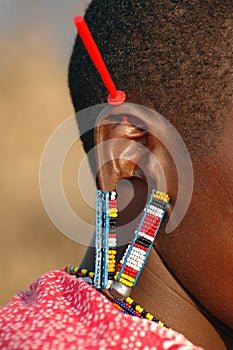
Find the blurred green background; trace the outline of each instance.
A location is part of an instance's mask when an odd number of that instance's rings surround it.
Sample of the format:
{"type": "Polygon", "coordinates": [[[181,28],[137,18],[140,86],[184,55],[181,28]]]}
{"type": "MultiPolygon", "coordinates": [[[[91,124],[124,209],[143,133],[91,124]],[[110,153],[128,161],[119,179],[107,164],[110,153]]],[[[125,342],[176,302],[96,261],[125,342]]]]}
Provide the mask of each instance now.
{"type": "MultiPolygon", "coordinates": [[[[0,147],[1,151],[0,164],[0,212],[1,232],[0,255],[1,272],[0,287],[0,305],[4,305],[13,294],[23,289],[27,289],[30,283],[46,271],[62,267],[67,264],[79,264],[84,254],[86,247],[76,243],[64,236],[51,222],[43,206],[40,195],[39,182],[39,169],[41,156],[45,145],[50,135],[59,124],[73,113],[73,109],[70,99],[67,84],[67,68],[72,47],[76,32],[72,21],[74,16],[82,14],[89,1],[75,0],[70,1],[56,0],[45,1],[7,0],[0,0],[0,43],[1,47],[0,64],[0,147]]],[[[78,190],[77,177],[77,169],[84,156],[81,144],[77,142],[71,150],[64,165],[64,186],[67,197],[76,213],[81,212],[83,220],[94,222],[94,210],[89,208],[83,200],[78,190]]],[[[88,188],[95,190],[92,178],[88,170],[87,182],[88,188]]]]}

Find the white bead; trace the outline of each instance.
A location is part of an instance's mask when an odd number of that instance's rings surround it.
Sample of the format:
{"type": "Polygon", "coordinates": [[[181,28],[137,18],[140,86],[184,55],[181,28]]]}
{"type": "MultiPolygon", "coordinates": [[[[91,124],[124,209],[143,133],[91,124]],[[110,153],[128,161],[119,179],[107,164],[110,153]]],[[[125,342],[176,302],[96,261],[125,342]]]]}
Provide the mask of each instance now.
{"type": "Polygon", "coordinates": [[[139,248],[135,247],[133,247],[133,251],[134,250],[140,253],[141,254],[146,255],[146,251],[143,250],[139,248]]]}
{"type": "Polygon", "coordinates": [[[117,194],[116,191],[111,191],[110,193],[109,191],[110,199],[111,200],[115,200],[117,198],[117,194]]]}
{"type": "Polygon", "coordinates": [[[148,240],[150,240],[152,242],[154,239],[155,238],[151,236],[146,234],[147,233],[140,232],[140,235],[148,240]]]}

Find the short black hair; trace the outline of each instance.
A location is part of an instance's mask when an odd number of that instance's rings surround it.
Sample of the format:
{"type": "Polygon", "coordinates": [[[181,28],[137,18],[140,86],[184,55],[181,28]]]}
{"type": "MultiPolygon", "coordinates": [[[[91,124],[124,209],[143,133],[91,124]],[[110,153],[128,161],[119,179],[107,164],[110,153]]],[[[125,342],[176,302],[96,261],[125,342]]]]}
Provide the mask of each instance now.
{"type": "MultiPolygon", "coordinates": [[[[93,0],[86,11],[85,18],[113,79],[118,89],[125,90],[127,97],[127,101],[147,105],[148,100],[152,101],[154,109],[168,119],[177,128],[191,152],[202,151],[211,148],[223,128],[224,120],[224,108],[229,105],[232,100],[232,45],[233,39],[232,22],[233,4],[232,0],[134,0],[93,0]]],[[[92,105],[107,102],[107,92],[79,37],[77,35],[70,61],[68,80],[72,100],[76,112],[92,105]]],[[[84,146],[87,151],[93,147],[93,133],[83,137],[84,146]]]]}

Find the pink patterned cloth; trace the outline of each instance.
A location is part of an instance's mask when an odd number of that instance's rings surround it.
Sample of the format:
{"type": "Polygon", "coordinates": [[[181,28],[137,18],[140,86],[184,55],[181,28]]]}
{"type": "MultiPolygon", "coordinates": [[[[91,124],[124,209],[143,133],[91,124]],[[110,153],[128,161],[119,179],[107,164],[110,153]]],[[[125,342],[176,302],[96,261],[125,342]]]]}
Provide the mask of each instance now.
{"type": "Polygon", "coordinates": [[[126,350],[131,349],[136,350],[140,349],[149,350],[201,350],[189,342],[180,334],[157,325],[153,322],[121,313],[102,295],[80,278],[78,279],[62,271],[53,271],[45,274],[34,282],[30,287],[30,291],[24,291],[16,294],[6,306],[0,309],[0,349],[17,349],[30,350],[35,349],[70,350],[109,349],[126,350]]]}

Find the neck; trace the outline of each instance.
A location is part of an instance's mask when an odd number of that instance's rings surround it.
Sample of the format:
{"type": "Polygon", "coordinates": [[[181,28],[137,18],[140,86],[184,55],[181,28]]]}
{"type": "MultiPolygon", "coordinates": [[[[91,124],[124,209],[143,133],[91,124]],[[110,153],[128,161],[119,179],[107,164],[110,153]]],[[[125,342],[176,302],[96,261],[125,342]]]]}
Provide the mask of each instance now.
{"type": "Polygon", "coordinates": [[[206,316],[201,308],[177,281],[165,266],[155,249],[152,249],[146,265],[143,270],[137,283],[132,292],[132,297],[144,308],[173,329],[185,335],[193,343],[202,347],[206,350],[218,349],[219,350],[227,350],[233,348],[233,339],[229,337],[225,334],[206,316]]]}
{"type": "MultiPolygon", "coordinates": [[[[162,321],[168,326],[181,333],[193,343],[202,347],[206,350],[211,350],[215,349],[222,350],[229,350],[233,349],[233,338],[225,332],[224,326],[219,323],[208,315],[204,309],[197,303],[177,281],[165,265],[157,253],[155,249],[152,249],[146,264],[141,274],[136,286],[132,290],[132,298],[139,304],[158,319],[162,321]]],[[[93,247],[89,247],[81,265],[91,271],[94,269],[94,256],[95,252],[93,247]]]]}

